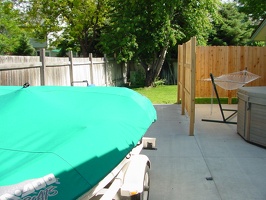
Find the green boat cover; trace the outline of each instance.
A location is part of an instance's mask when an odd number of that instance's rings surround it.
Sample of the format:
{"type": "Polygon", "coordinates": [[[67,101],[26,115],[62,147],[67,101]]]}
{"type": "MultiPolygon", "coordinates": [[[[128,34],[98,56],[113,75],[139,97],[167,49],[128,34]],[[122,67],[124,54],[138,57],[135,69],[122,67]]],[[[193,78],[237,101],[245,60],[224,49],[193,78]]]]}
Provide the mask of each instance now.
{"type": "Polygon", "coordinates": [[[18,199],[29,200],[37,200],[56,199],[60,200],[75,199],[92,188],[117,166],[136,145],[143,136],[149,127],[157,118],[155,109],[150,101],[145,97],[130,89],[118,87],[85,87],[51,86],[31,86],[27,87],[11,86],[0,86],[0,200],[14,200],[18,199]]]}

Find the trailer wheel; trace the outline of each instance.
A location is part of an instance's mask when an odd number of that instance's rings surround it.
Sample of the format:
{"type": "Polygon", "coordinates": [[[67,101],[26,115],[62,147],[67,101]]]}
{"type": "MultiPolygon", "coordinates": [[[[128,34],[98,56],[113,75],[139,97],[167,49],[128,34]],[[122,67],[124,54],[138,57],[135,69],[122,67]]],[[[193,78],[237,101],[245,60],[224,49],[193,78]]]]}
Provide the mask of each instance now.
{"type": "Polygon", "coordinates": [[[143,192],[133,196],[131,196],[131,200],[148,200],[149,198],[150,181],[149,171],[150,169],[148,165],[146,165],[144,176],[143,187],[143,192]]]}

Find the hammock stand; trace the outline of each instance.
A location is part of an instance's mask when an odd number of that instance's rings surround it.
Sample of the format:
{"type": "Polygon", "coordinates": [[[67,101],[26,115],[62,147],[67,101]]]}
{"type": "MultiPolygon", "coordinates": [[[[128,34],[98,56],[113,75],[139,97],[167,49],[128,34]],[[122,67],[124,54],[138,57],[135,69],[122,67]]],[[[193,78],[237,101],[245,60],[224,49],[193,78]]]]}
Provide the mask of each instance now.
{"type": "MultiPolygon", "coordinates": [[[[222,76],[216,78],[217,82],[217,86],[218,85],[224,89],[229,90],[233,90],[237,89],[254,80],[255,80],[261,76],[256,75],[251,73],[246,70],[244,70],[242,71],[233,73],[226,75],[220,75],[222,76]]],[[[219,106],[220,111],[222,116],[222,120],[218,120],[202,119],[202,121],[211,122],[222,123],[233,124],[237,124],[237,122],[227,121],[230,119],[237,113],[237,110],[233,109],[223,109],[221,104],[219,96],[214,79],[214,78],[211,72],[210,75],[210,77],[213,87],[219,106]],[[227,111],[234,112],[226,118],[225,119],[224,111],[227,111]]],[[[210,79],[205,79],[208,80],[210,79]]]]}
{"type": "Polygon", "coordinates": [[[216,96],[219,106],[222,117],[223,120],[216,120],[202,119],[202,121],[210,122],[223,123],[233,124],[237,124],[237,122],[233,122],[229,121],[228,120],[234,116],[237,112],[237,110],[233,109],[224,109],[222,108],[220,100],[214,79],[212,73],[210,73],[210,75],[211,79],[215,94],[216,94],[216,96]],[[231,115],[226,118],[225,117],[223,110],[224,111],[229,111],[234,112],[231,115]]]}

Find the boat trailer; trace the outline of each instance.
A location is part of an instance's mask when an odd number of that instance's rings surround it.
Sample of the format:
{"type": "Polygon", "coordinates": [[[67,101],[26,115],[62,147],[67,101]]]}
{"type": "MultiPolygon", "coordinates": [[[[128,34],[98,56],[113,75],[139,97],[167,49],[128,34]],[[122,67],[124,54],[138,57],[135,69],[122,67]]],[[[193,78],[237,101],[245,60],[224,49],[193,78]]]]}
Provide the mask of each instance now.
{"type": "Polygon", "coordinates": [[[149,200],[150,179],[149,171],[151,167],[151,163],[149,159],[146,155],[140,154],[142,149],[156,150],[155,146],[156,144],[156,138],[143,137],[137,145],[108,175],[93,188],[89,191],[77,199],[80,200],[141,200],[149,200]]]}

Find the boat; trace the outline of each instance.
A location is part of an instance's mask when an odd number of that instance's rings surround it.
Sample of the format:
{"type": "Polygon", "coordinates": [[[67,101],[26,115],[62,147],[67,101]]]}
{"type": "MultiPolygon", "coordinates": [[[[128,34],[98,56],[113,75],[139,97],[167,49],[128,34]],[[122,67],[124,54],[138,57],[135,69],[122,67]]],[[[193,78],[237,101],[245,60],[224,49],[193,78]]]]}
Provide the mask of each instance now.
{"type": "Polygon", "coordinates": [[[0,200],[12,200],[21,199],[25,200],[42,199],[57,200],[76,199],[99,184],[121,162],[138,143],[151,125],[157,118],[156,112],[149,99],[130,89],[122,87],[82,87],[60,86],[0,86],[0,160],[0,200]]]}

